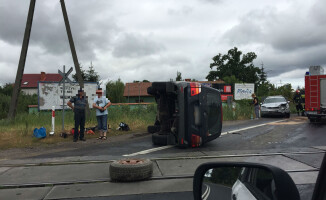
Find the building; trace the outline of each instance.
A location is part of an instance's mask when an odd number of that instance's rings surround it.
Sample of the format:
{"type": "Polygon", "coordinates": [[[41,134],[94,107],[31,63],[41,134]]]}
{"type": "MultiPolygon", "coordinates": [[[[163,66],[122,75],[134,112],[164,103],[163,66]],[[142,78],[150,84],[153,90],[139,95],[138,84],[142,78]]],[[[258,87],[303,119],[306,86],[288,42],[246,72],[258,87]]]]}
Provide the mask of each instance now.
{"type": "Polygon", "coordinates": [[[129,103],[148,103],[155,102],[155,98],[147,93],[147,88],[151,86],[153,84],[150,82],[139,82],[135,83],[126,83],[123,96],[126,98],[126,102],[129,103]]]}
{"type": "Polygon", "coordinates": [[[38,83],[39,81],[43,81],[56,82],[61,81],[62,77],[60,74],[47,74],[44,72],[39,73],[41,74],[23,74],[21,85],[21,91],[29,95],[38,94],[38,83]]]}

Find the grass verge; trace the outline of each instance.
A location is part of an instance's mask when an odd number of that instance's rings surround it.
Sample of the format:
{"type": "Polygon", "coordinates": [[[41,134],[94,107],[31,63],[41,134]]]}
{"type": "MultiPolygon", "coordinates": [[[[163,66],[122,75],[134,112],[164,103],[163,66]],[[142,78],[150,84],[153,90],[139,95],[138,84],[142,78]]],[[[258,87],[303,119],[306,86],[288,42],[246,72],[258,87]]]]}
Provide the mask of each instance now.
{"type": "MultiPolygon", "coordinates": [[[[51,130],[51,112],[40,112],[36,114],[27,114],[29,113],[18,114],[15,119],[10,121],[6,119],[0,120],[0,149],[30,147],[53,144],[59,142],[70,141],[70,139],[64,139],[59,135],[62,131],[62,111],[56,111],[55,124],[55,136],[48,136],[48,134],[51,130]],[[38,139],[33,136],[33,129],[42,127],[46,127],[47,137],[43,139],[38,139]]],[[[108,121],[110,125],[109,136],[114,136],[129,133],[131,132],[117,131],[116,129],[119,125],[120,122],[124,122],[128,124],[132,132],[146,132],[147,126],[154,123],[156,114],[156,109],[155,105],[149,105],[147,106],[142,106],[132,109],[128,106],[117,106],[109,108],[108,121]]],[[[73,112],[69,111],[65,111],[65,131],[68,132],[74,127],[74,123],[73,112]]],[[[86,117],[85,127],[93,127],[97,125],[95,110],[91,110],[90,115],[86,117]]],[[[86,135],[87,138],[94,138],[98,136],[97,134],[93,135],[86,135]]]]}

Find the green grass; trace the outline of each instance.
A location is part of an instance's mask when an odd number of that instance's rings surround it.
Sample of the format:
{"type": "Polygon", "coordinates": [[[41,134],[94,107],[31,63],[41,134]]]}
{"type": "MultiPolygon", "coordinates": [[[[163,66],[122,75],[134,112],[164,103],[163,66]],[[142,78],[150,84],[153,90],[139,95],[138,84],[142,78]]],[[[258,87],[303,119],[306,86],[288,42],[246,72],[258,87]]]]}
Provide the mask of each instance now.
{"type": "MultiPolygon", "coordinates": [[[[62,131],[62,111],[56,111],[55,126],[55,131],[56,135],[52,137],[47,137],[44,139],[38,139],[33,137],[33,130],[36,128],[45,127],[48,134],[51,130],[51,112],[40,112],[36,114],[21,113],[17,115],[15,119],[10,121],[6,119],[0,120],[0,149],[5,149],[15,147],[25,147],[50,144],[56,143],[62,141],[68,141],[62,139],[59,135],[62,131]]],[[[142,106],[132,109],[128,106],[117,106],[109,108],[108,121],[110,125],[109,136],[123,134],[130,132],[122,132],[116,130],[120,122],[124,122],[127,123],[133,132],[146,132],[147,126],[154,123],[156,114],[156,105],[149,105],[147,106],[142,106]]],[[[65,111],[65,131],[68,132],[74,127],[74,115],[72,111],[65,111]]],[[[90,115],[86,117],[86,122],[85,127],[92,127],[97,125],[95,110],[91,110],[90,115]]],[[[89,137],[97,137],[95,136],[86,136],[89,137]]]]}
{"type": "MultiPolygon", "coordinates": [[[[47,135],[51,130],[51,112],[40,112],[36,114],[21,113],[17,115],[15,119],[11,121],[4,119],[0,120],[0,149],[5,149],[15,147],[26,147],[51,144],[71,140],[65,140],[59,136],[62,129],[62,111],[56,111],[55,126],[55,136],[47,137],[44,139],[38,139],[33,137],[33,130],[36,128],[45,127],[47,131],[47,135]]],[[[156,105],[141,106],[132,109],[128,106],[113,106],[108,109],[108,123],[110,124],[109,137],[122,134],[131,133],[129,132],[123,132],[115,130],[121,121],[127,123],[133,132],[145,132],[148,125],[152,125],[154,123],[156,114],[156,105]]],[[[235,109],[227,106],[223,106],[223,121],[250,119],[252,114],[254,117],[254,108],[249,105],[249,101],[237,101],[235,109]]],[[[73,112],[69,110],[65,112],[65,131],[68,132],[74,127],[74,121],[73,112]]],[[[85,127],[92,127],[97,125],[95,110],[91,110],[90,115],[86,117],[86,123],[85,127]]],[[[295,106],[291,104],[291,111],[295,110],[295,106]]],[[[97,136],[88,136],[88,138],[97,136]]]]}
{"type": "Polygon", "coordinates": [[[223,120],[226,121],[235,120],[239,120],[250,119],[252,114],[252,117],[255,117],[254,113],[254,109],[253,106],[239,105],[238,103],[234,108],[226,106],[223,106],[223,120]]]}

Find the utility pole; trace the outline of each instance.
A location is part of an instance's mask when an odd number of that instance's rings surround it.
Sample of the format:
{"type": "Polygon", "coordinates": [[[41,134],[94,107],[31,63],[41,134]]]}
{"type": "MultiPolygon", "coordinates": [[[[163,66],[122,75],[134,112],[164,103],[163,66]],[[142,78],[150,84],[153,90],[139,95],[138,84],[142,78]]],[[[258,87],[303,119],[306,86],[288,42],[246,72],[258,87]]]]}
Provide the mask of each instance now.
{"type": "MultiPolygon", "coordinates": [[[[69,43],[71,51],[77,77],[78,82],[80,87],[83,88],[84,88],[84,81],[82,77],[80,68],[77,55],[75,48],[73,39],[70,26],[68,17],[64,0],[60,0],[64,20],[68,38],[69,43]]],[[[87,116],[90,117],[90,111],[88,101],[85,103],[87,104],[86,109],[87,116]]],[[[87,99],[87,96],[86,97],[87,99]]]]}
{"type": "Polygon", "coordinates": [[[60,0],[64,20],[67,33],[68,37],[68,39],[71,51],[76,73],[78,82],[81,88],[84,88],[84,82],[82,77],[80,68],[77,55],[75,48],[73,39],[70,26],[68,17],[65,5],[64,0],[60,0]]]}
{"type": "Polygon", "coordinates": [[[35,7],[36,0],[31,0],[29,9],[27,19],[25,30],[22,47],[17,71],[16,76],[15,82],[11,99],[11,101],[8,114],[8,118],[11,119],[15,117],[16,113],[16,109],[18,101],[18,97],[21,89],[21,83],[25,65],[26,59],[29,43],[30,35],[32,26],[33,18],[35,7]]]}

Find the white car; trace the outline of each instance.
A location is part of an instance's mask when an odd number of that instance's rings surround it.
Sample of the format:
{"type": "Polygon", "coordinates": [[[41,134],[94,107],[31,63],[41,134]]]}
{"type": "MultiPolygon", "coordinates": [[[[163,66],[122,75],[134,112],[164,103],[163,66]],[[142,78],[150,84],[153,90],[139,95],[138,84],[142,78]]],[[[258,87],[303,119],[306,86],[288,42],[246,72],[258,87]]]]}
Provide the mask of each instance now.
{"type": "Polygon", "coordinates": [[[275,191],[276,193],[275,183],[273,177],[273,176],[268,170],[257,168],[251,168],[243,167],[239,176],[237,180],[234,184],[232,188],[232,192],[231,199],[234,200],[254,200],[258,199],[275,200],[276,198],[275,191]]]}
{"type": "Polygon", "coordinates": [[[289,101],[288,101],[282,96],[268,96],[261,104],[261,117],[272,116],[283,116],[289,118],[290,116],[290,112],[289,101]]]}

